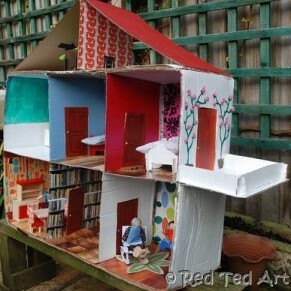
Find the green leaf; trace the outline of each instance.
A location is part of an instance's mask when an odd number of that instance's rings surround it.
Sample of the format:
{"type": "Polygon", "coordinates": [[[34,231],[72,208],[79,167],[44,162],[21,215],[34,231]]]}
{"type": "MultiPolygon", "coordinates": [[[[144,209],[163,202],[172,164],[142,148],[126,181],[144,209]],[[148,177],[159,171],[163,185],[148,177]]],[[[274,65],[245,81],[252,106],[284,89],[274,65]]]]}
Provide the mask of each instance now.
{"type": "Polygon", "coordinates": [[[140,263],[140,262],[137,258],[130,256],[130,262],[133,263],[140,263]]]}
{"type": "Polygon", "coordinates": [[[165,253],[157,253],[149,256],[149,259],[150,263],[154,263],[158,261],[165,260],[169,255],[169,253],[167,252],[163,252],[165,253]]]}
{"type": "Polygon", "coordinates": [[[64,55],[63,53],[59,58],[60,61],[65,61],[66,57],[65,53],[64,55]]]}
{"type": "Polygon", "coordinates": [[[162,261],[157,261],[156,260],[155,265],[162,266],[169,266],[170,265],[170,261],[168,260],[160,260],[162,261]]]}
{"type": "Polygon", "coordinates": [[[150,264],[146,264],[148,265],[145,265],[147,270],[148,270],[154,273],[159,274],[164,274],[164,271],[158,266],[150,264]]]}
{"type": "Polygon", "coordinates": [[[127,273],[134,273],[142,271],[147,269],[146,265],[139,263],[135,263],[131,265],[127,268],[127,273]]]}

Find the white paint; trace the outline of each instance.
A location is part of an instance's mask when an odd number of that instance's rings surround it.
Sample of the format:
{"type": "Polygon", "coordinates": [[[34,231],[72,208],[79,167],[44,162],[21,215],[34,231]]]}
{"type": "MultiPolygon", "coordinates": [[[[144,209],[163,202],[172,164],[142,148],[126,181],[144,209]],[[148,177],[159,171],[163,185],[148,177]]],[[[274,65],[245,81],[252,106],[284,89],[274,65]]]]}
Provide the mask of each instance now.
{"type": "Polygon", "coordinates": [[[4,139],[5,141],[4,146],[4,150],[18,155],[34,158],[46,161],[50,161],[50,149],[48,145],[49,141],[49,123],[23,123],[21,124],[13,124],[4,126],[4,139]]]}
{"type": "Polygon", "coordinates": [[[232,155],[229,154],[224,156],[224,163],[223,168],[214,171],[183,165],[179,165],[179,174],[177,178],[179,181],[188,185],[210,190],[236,197],[246,198],[282,183],[286,181],[287,169],[287,164],[272,162],[269,161],[240,156],[232,155]]]}
{"type": "Polygon", "coordinates": [[[99,250],[99,262],[113,258],[116,254],[116,239],[117,217],[117,203],[127,201],[133,199],[138,198],[138,216],[142,221],[142,225],[146,227],[147,231],[146,236],[148,241],[152,241],[152,221],[155,187],[155,182],[152,181],[126,177],[116,176],[108,174],[103,175],[102,193],[100,211],[100,227],[99,250]]]}
{"type": "MultiPolygon", "coordinates": [[[[187,148],[184,140],[186,136],[184,122],[186,117],[185,106],[185,101],[187,101],[187,91],[190,90],[192,95],[194,94],[199,95],[202,88],[205,88],[205,92],[200,100],[205,100],[206,97],[209,101],[205,104],[201,104],[199,108],[208,108],[217,110],[216,140],[215,160],[221,158],[220,154],[221,148],[221,143],[219,135],[219,124],[220,112],[218,106],[213,106],[214,101],[213,94],[215,93],[220,103],[223,98],[230,103],[229,108],[232,106],[232,100],[228,100],[229,96],[233,96],[234,82],[232,78],[220,75],[204,72],[200,72],[188,70],[181,70],[182,75],[181,80],[181,104],[180,133],[179,164],[186,164],[187,156],[187,148]]],[[[198,138],[194,138],[193,146],[191,147],[189,155],[190,158],[189,163],[195,165],[196,163],[197,139],[198,138]]],[[[198,108],[194,107],[194,113],[198,122],[191,133],[191,137],[194,133],[197,137],[198,127],[200,126],[207,127],[207,124],[200,124],[198,118],[198,108]]],[[[222,158],[227,153],[229,153],[230,143],[230,133],[228,138],[224,143],[222,149],[222,158]]],[[[231,114],[228,114],[228,119],[230,125],[231,123],[231,114]]],[[[218,168],[217,164],[215,162],[215,168],[218,168]]]]}
{"type": "Polygon", "coordinates": [[[43,123],[29,123],[13,124],[5,125],[4,128],[5,150],[9,151],[10,148],[18,148],[44,145],[45,135],[46,131],[49,127],[49,122],[43,123]]]}
{"type": "Polygon", "coordinates": [[[172,168],[172,173],[177,173],[177,155],[168,150],[164,144],[159,143],[157,146],[150,150],[145,154],[146,165],[146,169],[147,171],[151,171],[153,167],[153,164],[164,165],[170,165],[172,168]]]}
{"type": "Polygon", "coordinates": [[[225,202],[225,196],[212,193],[208,190],[204,190],[182,186],[178,196],[177,207],[177,211],[175,221],[176,229],[173,246],[172,260],[170,267],[170,271],[176,275],[177,280],[169,285],[170,289],[182,286],[182,278],[179,271],[186,270],[190,271],[192,275],[198,272],[202,274],[208,273],[209,271],[217,269],[220,263],[224,220],[225,202]]]}

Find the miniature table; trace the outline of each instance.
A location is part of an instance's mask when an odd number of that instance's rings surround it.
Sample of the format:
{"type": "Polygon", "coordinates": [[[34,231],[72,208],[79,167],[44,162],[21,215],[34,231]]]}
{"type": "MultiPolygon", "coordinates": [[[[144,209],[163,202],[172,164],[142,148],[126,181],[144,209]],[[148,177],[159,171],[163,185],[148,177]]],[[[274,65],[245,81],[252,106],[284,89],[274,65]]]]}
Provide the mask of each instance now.
{"type": "Polygon", "coordinates": [[[131,284],[115,277],[109,274],[97,265],[85,261],[55,246],[48,243],[43,239],[31,236],[19,229],[7,223],[5,219],[0,219],[0,228],[1,250],[0,254],[2,269],[3,285],[0,284],[0,290],[24,290],[49,279],[56,275],[56,266],[53,258],[94,278],[111,285],[121,290],[142,290],[131,284]]]}

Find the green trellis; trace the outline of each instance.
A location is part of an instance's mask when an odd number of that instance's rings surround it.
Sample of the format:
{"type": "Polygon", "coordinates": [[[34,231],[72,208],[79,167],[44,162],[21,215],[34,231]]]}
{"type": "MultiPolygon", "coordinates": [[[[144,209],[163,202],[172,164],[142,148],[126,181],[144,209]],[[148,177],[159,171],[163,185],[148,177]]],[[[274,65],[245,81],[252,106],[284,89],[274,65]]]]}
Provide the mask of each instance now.
{"type": "MultiPolygon", "coordinates": [[[[272,67],[271,60],[271,38],[286,37],[291,35],[291,27],[271,27],[271,3],[279,0],[242,0],[214,1],[200,0],[198,4],[182,6],[182,1],[176,0],[162,1],[166,7],[172,7],[164,10],[158,1],[148,0],[141,10],[147,12],[141,12],[140,16],[155,28],[158,20],[165,19],[170,19],[171,35],[173,40],[180,45],[191,45],[196,44],[198,47],[196,54],[209,61],[209,53],[208,44],[218,42],[224,42],[228,51],[228,66],[226,70],[235,77],[235,91],[234,100],[236,111],[233,117],[232,144],[237,145],[248,145],[268,148],[291,149],[291,140],[285,139],[276,139],[271,136],[271,118],[275,115],[285,116],[286,117],[291,115],[291,106],[287,105],[273,105],[271,93],[271,78],[275,78],[291,77],[291,67],[282,68],[272,67]],[[247,68],[239,67],[239,41],[242,42],[255,39],[260,39],[260,68],[247,68]],[[259,104],[240,104],[239,83],[240,78],[258,78],[260,90],[259,104]],[[258,29],[244,30],[238,30],[238,8],[250,5],[259,5],[259,14],[260,24],[258,29]],[[240,117],[244,114],[251,114],[259,116],[259,137],[244,137],[240,135],[240,117]],[[227,26],[224,33],[207,34],[207,17],[209,12],[225,10],[227,26]],[[189,36],[180,36],[180,16],[197,14],[197,35],[189,36]]],[[[147,48],[143,43],[135,43],[134,48],[136,53],[147,48]]],[[[134,1],[126,0],[125,7],[130,10],[133,6],[134,1]]],[[[151,52],[151,63],[156,63],[156,55],[151,52]]]]}
{"type": "Polygon", "coordinates": [[[66,10],[72,6],[77,1],[67,0],[37,0],[0,0],[0,81],[0,86],[5,86],[7,75],[13,68],[19,64],[38,43],[42,39],[44,38],[51,29],[52,25],[60,19],[62,18],[66,10]]]}

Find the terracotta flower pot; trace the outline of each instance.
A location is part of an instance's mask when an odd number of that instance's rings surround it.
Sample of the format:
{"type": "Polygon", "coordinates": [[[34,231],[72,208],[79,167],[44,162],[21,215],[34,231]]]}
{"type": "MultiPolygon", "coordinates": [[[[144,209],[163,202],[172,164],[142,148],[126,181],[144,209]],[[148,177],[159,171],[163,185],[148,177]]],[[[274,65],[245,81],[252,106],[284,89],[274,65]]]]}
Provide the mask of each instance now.
{"type": "Polygon", "coordinates": [[[222,253],[226,256],[229,269],[231,272],[241,274],[241,275],[249,273],[251,270],[252,282],[251,289],[254,290],[259,287],[257,283],[263,274],[266,268],[266,264],[268,260],[274,259],[276,255],[276,251],[275,247],[272,242],[262,237],[245,233],[239,233],[235,234],[226,235],[223,240],[223,244],[222,253]]]}

